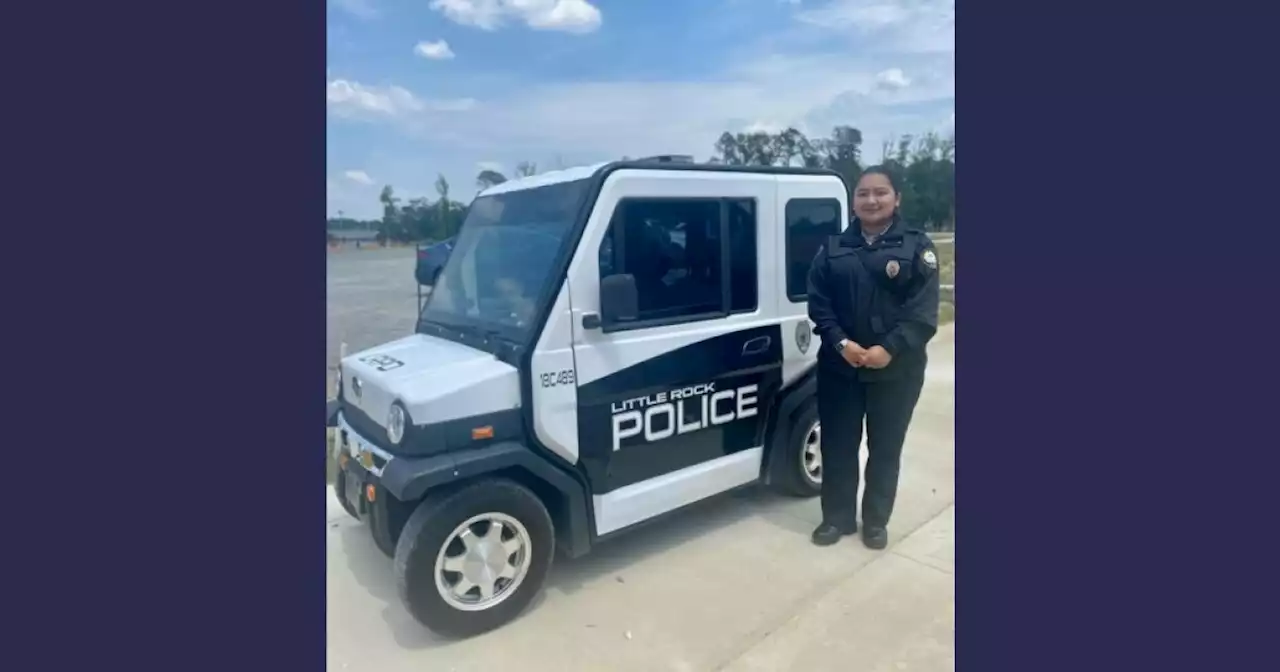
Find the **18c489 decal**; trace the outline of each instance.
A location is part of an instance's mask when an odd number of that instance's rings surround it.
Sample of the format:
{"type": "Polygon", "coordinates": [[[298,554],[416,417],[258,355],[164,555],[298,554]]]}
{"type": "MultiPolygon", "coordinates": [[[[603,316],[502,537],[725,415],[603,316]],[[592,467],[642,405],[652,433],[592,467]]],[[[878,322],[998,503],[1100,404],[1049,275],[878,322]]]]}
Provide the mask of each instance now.
{"type": "Polygon", "coordinates": [[[752,384],[716,391],[716,382],[710,382],[670,390],[647,396],[627,399],[612,403],[612,446],[614,451],[621,449],[625,440],[640,436],[645,444],[660,441],[678,434],[686,434],[714,426],[722,425],[758,415],[758,384],[752,384]]]}
{"type": "Polygon", "coordinates": [[[565,370],[546,372],[539,374],[540,382],[542,388],[549,388],[567,385],[573,385],[576,383],[575,372],[573,369],[565,369],[565,370]]]}

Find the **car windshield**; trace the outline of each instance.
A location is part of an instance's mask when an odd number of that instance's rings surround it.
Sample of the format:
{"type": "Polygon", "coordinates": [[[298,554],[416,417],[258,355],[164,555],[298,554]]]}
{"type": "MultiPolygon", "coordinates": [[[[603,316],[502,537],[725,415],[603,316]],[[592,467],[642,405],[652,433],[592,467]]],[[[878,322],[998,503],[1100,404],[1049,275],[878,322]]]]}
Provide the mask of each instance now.
{"type": "Polygon", "coordinates": [[[470,331],[522,342],[531,327],[541,295],[552,278],[553,265],[579,211],[586,189],[586,180],[577,180],[477,197],[473,202],[445,266],[420,315],[418,331],[431,327],[470,331]]]}

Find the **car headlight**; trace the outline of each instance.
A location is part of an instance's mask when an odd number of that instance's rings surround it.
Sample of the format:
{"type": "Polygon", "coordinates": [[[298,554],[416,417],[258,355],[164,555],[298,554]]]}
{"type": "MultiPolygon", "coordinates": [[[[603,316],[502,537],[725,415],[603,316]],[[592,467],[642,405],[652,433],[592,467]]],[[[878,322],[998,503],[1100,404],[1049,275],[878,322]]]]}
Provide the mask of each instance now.
{"type": "Polygon", "coordinates": [[[407,413],[401,405],[397,404],[393,404],[390,409],[387,422],[387,433],[389,441],[394,445],[399,445],[404,438],[407,422],[407,413]]]}

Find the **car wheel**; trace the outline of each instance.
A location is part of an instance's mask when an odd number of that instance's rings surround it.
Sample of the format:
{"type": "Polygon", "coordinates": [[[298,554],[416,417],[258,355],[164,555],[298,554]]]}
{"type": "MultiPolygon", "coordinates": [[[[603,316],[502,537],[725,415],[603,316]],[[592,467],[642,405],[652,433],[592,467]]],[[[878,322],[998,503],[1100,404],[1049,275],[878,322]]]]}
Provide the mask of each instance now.
{"type": "Polygon", "coordinates": [[[540,592],[552,562],[554,547],[553,523],[543,503],[527,488],[503,478],[472,483],[454,491],[428,496],[410,516],[400,536],[395,552],[395,571],[400,598],[412,616],[429,630],[448,637],[466,638],[500,627],[518,616],[540,592]]]}
{"type": "Polygon", "coordinates": [[[786,429],[785,442],[775,448],[777,454],[772,456],[770,480],[777,490],[785,494],[801,497],[812,497],[820,494],[823,474],[821,444],[821,425],[818,415],[816,401],[811,400],[792,416],[792,421],[786,429]]]}

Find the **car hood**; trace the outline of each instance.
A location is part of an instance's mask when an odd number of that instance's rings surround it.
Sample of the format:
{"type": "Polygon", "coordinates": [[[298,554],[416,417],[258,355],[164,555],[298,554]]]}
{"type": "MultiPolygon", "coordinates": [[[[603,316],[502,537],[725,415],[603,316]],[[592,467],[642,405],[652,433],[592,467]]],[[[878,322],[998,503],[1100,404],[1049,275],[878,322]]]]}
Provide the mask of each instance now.
{"type": "Polygon", "coordinates": [[[384,426],[392,404],[398,401],[406,407],[415,425],[432,424],[482,414],[519,408],[520,402],[519,374],[516,368],[485,352],[435,336],[415,334],[347,356],[341,363],[344,405],[359,409],[375,422],[384,426]]]}

